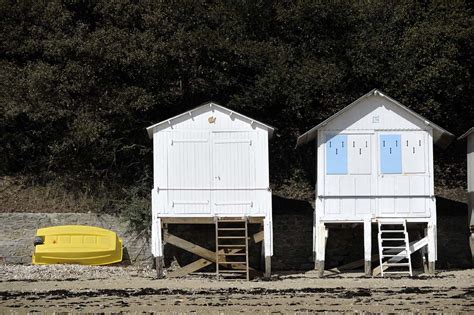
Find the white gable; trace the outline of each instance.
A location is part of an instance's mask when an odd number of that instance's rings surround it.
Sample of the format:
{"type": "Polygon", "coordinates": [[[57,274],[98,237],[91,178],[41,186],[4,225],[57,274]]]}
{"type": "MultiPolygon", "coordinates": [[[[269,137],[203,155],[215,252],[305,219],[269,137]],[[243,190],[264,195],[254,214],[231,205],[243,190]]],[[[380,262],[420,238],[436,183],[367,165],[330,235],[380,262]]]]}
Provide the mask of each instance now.
{"type": "Polygon", "coordinates": [[[191,110],[151,126],[146,129],[151,139],[154,132],[158,132],[166,129],[173,130],[202,130],[215,131],[238,130],[247,131],[256,130],[263,130],[268,132],[269,138],[273,135],[274,128],[219,105],[213,102],[209,102],[191,110]]]}
{"type": "Polygon", "coordinates": [[[428,131],[432,131],[433,139],[434,143],[443,148],[447,147],[455,137],[452,134],[416,113],[390,97],[375,89],[361,97],[332,116],[306,132],[297,139],[297,146],[304,144],[315,139],[319,130],[328,127],[342,130],[346,129],[375,130],[391,130],[408,130],[419,129],[428,131]],[[380,127],[374,125],[379,123],[380,127]]]}
{"type": "Polygon", "coordinates": [[[364,99],[356,106],[352,107],[345,112],[327,123],[322,129],[331,130],[418,130],[431,130],[431,127],[387,99],[378,95],[373,95],[364,99]]]}

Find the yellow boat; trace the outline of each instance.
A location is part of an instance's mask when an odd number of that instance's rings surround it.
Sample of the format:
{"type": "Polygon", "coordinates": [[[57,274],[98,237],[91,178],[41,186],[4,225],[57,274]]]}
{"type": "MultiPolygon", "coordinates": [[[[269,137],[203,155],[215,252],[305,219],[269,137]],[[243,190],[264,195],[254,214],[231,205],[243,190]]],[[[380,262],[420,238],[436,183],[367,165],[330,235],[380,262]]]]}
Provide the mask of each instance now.
{"type": "Polygon", "coordinates": [[[38,229],[35,240],[35,250],[32,259],[33,264],[70,264],[93,265],[106,265],[120,262],[122,259],[122,241],[115,232],[101,228],[89,226],[73,225],[57,226],[38,229]]]}

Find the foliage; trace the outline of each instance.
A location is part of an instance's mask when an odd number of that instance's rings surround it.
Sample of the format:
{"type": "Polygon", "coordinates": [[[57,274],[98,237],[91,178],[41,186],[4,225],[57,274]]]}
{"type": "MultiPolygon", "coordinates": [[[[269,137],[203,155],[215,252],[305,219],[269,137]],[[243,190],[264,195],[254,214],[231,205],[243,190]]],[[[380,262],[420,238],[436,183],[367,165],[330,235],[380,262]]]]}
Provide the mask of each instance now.
{"type": "MultiPolygon", "coordinates": [[[[0,175],[25,174],[45,182],[61,176],[70,188],[91,186],[119,191],[117,187],[151,186],[152,176],[151,144],[146,136],[145,127],[209,100],[213,100],[278,128],[277,134],[271,144],[271,173],[274,188],[285,187],[304,172],[313,181],[314,163],[307,155],[293,149],[297,136],[373,88],[379,88],[416,111],[456,134],[460,134],[471,126],[474,119],[472,77],[474,32],[471,2],[391,1],[249,1],[67,1],[17,1],[1,0],[0,5],[0,103],[1,147],[0,175]]],[[[438,158],[459,161],[464,153],[461,148],[442,153],[438,158]]],[[[144,207],[143,200],[126,197],[135,208],[144,207]]],[[[441,169],[437,175],[444,177],[441,169]]]]}
{"type": "Polygon", "coordinates": [[[137,232],[148,239],[151,233],[151,202],[149,196],[149,191],[144,189],[139,186],[133,186],[128,190],[124,190],[124,198],[118,202],[118,210],[121,214],[124,221],[127,222],[131,231],[137,232]]]}

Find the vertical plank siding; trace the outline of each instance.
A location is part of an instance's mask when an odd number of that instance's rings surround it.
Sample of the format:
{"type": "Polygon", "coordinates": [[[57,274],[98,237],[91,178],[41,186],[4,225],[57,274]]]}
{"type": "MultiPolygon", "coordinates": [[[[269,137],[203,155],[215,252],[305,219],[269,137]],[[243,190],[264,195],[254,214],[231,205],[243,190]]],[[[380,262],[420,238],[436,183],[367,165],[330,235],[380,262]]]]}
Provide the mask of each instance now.
{"type": "Polygon", "coordinates": [[[191,113],[178,118],[168,126],[160,127],[153,133],[154,145],[154,174],[153,205],[158,216],[224,216],[228,215],[249,216],[267,216],[271,209],[269,201],[268,145],[269,131],[244,121],[239,115],[226,113],[214,107],[202,107],[191,113]]]}

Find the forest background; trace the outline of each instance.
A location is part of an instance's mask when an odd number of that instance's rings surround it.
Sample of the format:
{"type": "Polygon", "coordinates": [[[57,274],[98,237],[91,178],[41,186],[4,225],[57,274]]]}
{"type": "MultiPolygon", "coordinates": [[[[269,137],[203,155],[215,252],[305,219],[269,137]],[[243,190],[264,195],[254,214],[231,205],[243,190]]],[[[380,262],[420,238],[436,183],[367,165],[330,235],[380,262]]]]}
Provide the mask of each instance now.
{"type": "MultiPolygon", "coordinates": [[[[276,134],[270,143],[271,183],[274,193],[288,198],[312,200],[315,175],[314,145],[295,150],[296,137],[374,88],[378,88],[410,108],[458,136],[474,125],[473,68],[474,35],[473,2],[467,1],[191,1],[18,1],[0,0],[0,199],[2,211],[49,212],[65,211],[121,213],[137,228],[147,226],[150,218],[150,191],[152,187],[152,144],[145,131],[146,127],[211,100],[277,128],[276,134]]],[[[446,151],[435,149],[436,192],[462,200],[465,187],[465,143],[456,140],[446,151]]]]}

